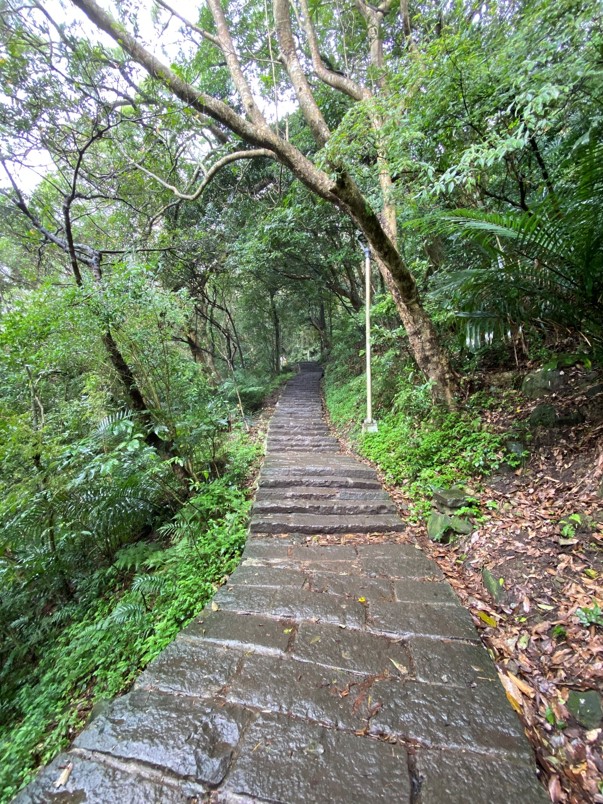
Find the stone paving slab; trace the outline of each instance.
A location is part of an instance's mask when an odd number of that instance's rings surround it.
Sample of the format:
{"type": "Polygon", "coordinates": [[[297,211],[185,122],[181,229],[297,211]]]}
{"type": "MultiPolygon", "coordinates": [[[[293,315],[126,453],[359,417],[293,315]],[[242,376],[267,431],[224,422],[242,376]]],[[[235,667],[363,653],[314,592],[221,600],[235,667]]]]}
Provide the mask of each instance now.
{"type": "Polygon", "coordinates": [[[201,802],[208,789],[191,781],[172,777],[166,773],[124,762],[103,762],[95,755],[82,754],[74,749],[65,754],[61,754],[52,761],[37,778],[14,799],[15,804],[47,804],[51,802],[75,804],[127,804],[189,804],[196,801],[201,802]],[[72,766],[67,781],[61,785],[56,784],[68,766],[72,766]]]}
{"type": "Polygon", "coordinates": [[[402,606],[398,603],[390,603],[378,601],[369,601],[367,616],[367,627],[372,631],[392,637],[403,638],[412,635],[428,635],[478,641],[478,637],[468,612],[457,602],[444,604],[418,601],[402,606]]]}
{"type": "Polygon", "coordinates": [[[421,802],[440,802],[448,804],[528,804],[549,800],[535,778],[533,763],[520,756],[508,758],[498,756],[494,758],[469,751],[428,751],[418,750],[414,764],[414,771],[421,802]]]}
{"type": "Polygon", "coordinates": [[[407,677],[412,675],[410,652],[405,642],[372,635],[367,633],[355,634],[353,640],[337,626],[304,622],[299,627],[291,652],[292,656],[297,659],[332,668],[339,668],[368,676],[400,673],[407,677]]]}
{"type": "Polygon", "coordinates": [[[271,476],[267,475],[262,481],[263,488],[279,488],[297,486],[302,482],[308,487],[329,487],[339,489],[343,488],[358,489],[381,489],[379,482],[376,478],[341,475],[320,475],[314,474],[310,476],[304,477],[300,475],[283,475],[275,473],[271,476]]]}
{"type": "Polygon", "coordinates": [[[131,692],[117,699],[81,733],[70,750],[56,758],[15,800],[20,803],[185,804],[314,804],[542,804],[549,799],[537,781],[533,758],[519,721],[508,703],[494,667],[465,611],[436,565],[411,543],[412,533],[401,543],[313,544],[330,533],[380,533],[405,530],[373,469],[339,453],[322,417],[319,390],[321,371],[315,364],[304,364],[279,401],[269,430],[268,449],[247,544],[240,565],[214,599],[142,673],[131,692]],[[68,765],[68,778],[56,783],[68,765]]]}
{"type": "Polygon", "coordinates": [[[186,627],[182,633],[183,637],[217,643],[259,652],[265,651],[283,653],[287,650],[291,637],[292,629],[292,622],[287,620],[276,620],[256,615],[243,615],[238,612],[204,610],[201,615],[186,627]]]}
{"type": "Polygon", "coordinates": [[[419,682],[438,683],[471,688],[484,681],[498,683],[496,670],[488,655],[481,645],[445,638],[437,638],[418,636],[412,636],[405,641],[411,657],[414,676],[419,682]]]}
{"type": "Polygon", "coordinates": [[[325,501],[335,501],[384,502],[392,504],[389,496],[380,489],[346,489],[327,487],[294,486],[281,488],[269,488],[261,487],[256,494],[256,502],[267,500],[287,501],[291,500],[298,502],[306,500],[325,501]]]}
{"type": "Polygon", "coordinates": [[[112,756],[166,769],[174,774],[208,786],[216,786],[222,782],[228,770],[244,730],[256,716],[247,709],[225,706],[218,708],[200,701],[158,692],[138,689],[117,700],[106,715],[99,716],[75,740],[74,746],[112,756]]]}
{"type": "MultiPolygon", "coordinates": [[[[281,718],[262,718],[249,730],[236,767],[226,784],[225,790],[248,796],[253,800],[276,802],[330,802],[334,804],[351,804],[355,802],[382,802],[386,804],[410,801],[410,785],[407,755],[403,746],[389,744],[281,718]]],[[[217,801],[229,801],[218,796],[217,801]]]]}
{"type": "Polygon", "coordinates": [[[306,620],[332,623],[351,628],[360,629],[364,627],[366,616],[365,607],[359,602],[311,592],[305,590],[281,589],[227,585],[220,590],[214,598],[215,604],[225,609],[242,613],[255,613],[276,618],[289,618],[299,621],[306,620]]]}
{"type": "Polygon", "coordinates": [[[392,503],[388,501],[349,501],[313,500],[309,501],[304,499],[293,501],[283,498],[256,501],[254,508],[255,514],[278,513],[310,513],[322,516],[336,516],[344,518],[350,515],[360,515],[365,516],[387,514],[395,514],[395,509],[392,503]]]}
{"type": "Polygon", "coordinates": [[[242,654],[211,643],[194,644],[180,636],[152,662],[136,681],[135,688],[160,690],[165,692],[196,697],[211,697],[224,687],[237,671],[242,654]]]}

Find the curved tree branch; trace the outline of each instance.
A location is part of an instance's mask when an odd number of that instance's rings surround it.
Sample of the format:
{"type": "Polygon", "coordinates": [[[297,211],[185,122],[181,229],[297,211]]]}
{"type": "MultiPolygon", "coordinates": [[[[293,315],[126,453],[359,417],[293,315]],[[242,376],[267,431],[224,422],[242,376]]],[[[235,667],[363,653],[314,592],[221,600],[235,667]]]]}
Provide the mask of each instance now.
{"type": "Polygon", "coordinates": [[[206,173],[201,183],[195,192],[191,194],[187,194],[180,191],[174,186],[165,181],[142,165],[131,159],[122,150],[122,154],[127,157],[130,163],[146,175],[158,182],[165,188],[171,191],[178,199],[186,201],[194,201],[198,199],[215,176],[223,167],[233,162],[246,159],[252,159],[262,157],[275,159],[275,154],[271,151],[267,149],[251,149],[234,152],[225,156],[217,161],[206,173]]]}
{"type": "Polygon", "coordinates": [[[298,58],[292,31],[289,4],[289,0],[273,0],[273,7],[277,37],[286,69],[294,89],[304,117],[318,145],[322,147],[328,140],[331,134],[326,122],[315,100],[304,72],[298,58]]]}
{"type": "Polygon", "coordinates": [[[197,25],[190,21],[174,9],[164,0],[154,0],[157,4],[165,9],[175,17],[181,21],[185,26],[198,33],[205,39],[221,49],[221,44],[219,38],[197,25]]]}
{"type": "Polygon", "coordinates": [[[224,13],[220,0],[206,0],[212,14],[217,31],[217,39],[225,58],[230,75],[241,98],[246,112],[250,120],[258,126],[267,126],[266,121],[256,102],[247,79],[244,75],[224,13]]]}
{"type": "Polygon", "coordinates": [[[360,101],[370,96],[370,92],[352,79],[346,76],[327,68],[320,53],[318,39],[315,28],[310,15],[308,0],[301,0],[303,26],[307,37],[314,71],[319,79],[324,83],[354,99],[360,101]]]}

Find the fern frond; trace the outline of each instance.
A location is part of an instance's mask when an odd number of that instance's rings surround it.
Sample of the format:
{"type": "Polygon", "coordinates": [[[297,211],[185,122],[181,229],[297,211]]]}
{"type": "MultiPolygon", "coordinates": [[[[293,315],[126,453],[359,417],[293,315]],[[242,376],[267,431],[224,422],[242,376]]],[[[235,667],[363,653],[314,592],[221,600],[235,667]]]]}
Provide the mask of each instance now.
{"type": "Polygon", "coordinates": [[[126,623],[137,622],[142,622],[146,620],[148,613],[143,604],[131,601],[127,601],[119,604],[110,615],[109,619],[116,624],[122,625],[126,623]]]}
{"type": "Polygon", "coordinates": [[[132,584],[132,590],[146,595],[147,594],[154,595],[159,594],[166,588],[166,579],[158,575],[146,573],[148,574],[140,574],[136,576],[132,584]]]}

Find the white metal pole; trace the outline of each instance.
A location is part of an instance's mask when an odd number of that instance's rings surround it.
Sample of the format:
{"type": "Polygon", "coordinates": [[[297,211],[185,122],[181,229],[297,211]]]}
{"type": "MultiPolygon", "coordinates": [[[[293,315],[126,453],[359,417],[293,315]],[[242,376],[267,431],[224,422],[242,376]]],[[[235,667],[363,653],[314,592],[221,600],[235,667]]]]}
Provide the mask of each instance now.
{"type": "Polygon", "coordinates": [[[370,317],[371,297],[371,265],[370,250],[368,246],[364,246],[365,260],[365,344],[366,366],[367,409],[367,414],[366,419],[363,425],[363,432],[377,432],[377,423],[373,421],[372,410],[372,386],[371,363],[371,321],[370,317]]]}

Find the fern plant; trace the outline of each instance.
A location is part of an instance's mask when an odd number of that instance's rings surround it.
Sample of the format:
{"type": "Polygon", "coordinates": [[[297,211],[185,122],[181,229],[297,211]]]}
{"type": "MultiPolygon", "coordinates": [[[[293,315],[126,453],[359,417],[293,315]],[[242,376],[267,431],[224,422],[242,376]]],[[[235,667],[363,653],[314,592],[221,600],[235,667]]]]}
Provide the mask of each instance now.
{"type": "Polygon", "coordinates": [[[466,321],[468,339],[480,346],[506,335],[528,322],[566,327],[582,333],[590,340],[601,340],[603,315],[603,144],[584,146],[561,172],[565,179],[558,193],[548,193],[536,207],[528,211],[501,213],[461,210],[439,216],[439,226],[454,236],[460,230],[462,238],[473,246],[473,266],[464,270],[444,274],[433,294],[439,301],[455,309],[457,315],[466,321]]]}

